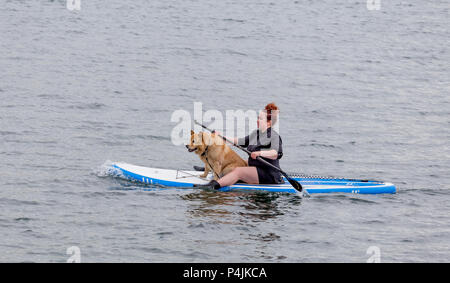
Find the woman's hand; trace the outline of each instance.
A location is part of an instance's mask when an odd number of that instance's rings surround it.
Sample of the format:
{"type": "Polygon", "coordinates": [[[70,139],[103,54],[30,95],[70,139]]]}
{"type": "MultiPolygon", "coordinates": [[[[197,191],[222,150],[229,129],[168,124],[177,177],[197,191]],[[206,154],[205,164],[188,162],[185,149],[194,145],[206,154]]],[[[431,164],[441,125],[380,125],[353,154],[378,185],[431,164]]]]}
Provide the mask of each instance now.
{"type": "Polygon", "coordinates": [[[251,153],[251,158],[254,159],[255,159],[262,154],[261,153],[260,151],[256,151],[251,153]]]}

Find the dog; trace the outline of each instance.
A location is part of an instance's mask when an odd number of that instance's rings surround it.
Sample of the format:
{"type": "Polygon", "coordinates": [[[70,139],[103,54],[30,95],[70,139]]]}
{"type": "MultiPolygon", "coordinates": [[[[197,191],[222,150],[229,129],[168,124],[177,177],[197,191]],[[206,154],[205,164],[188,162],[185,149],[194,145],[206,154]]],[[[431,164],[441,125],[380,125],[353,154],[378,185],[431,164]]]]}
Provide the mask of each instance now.
{"type": "Polygon", "coordinates": [[[189,144],[185,146],[189,152],[195,152],[205,164],[205,168],[204,173],[199,177],[204,178],[210,173],[211,169],[214,174],[214,180],[217,180],[230,172],[237,167],[244,167],[248,166],[246,161],[242,159],[239,155],[228,146],[223,139],[216,135],[215,133],[211,134],[203,132],[196,133],[191,130],[191,135],[189,144]]]}

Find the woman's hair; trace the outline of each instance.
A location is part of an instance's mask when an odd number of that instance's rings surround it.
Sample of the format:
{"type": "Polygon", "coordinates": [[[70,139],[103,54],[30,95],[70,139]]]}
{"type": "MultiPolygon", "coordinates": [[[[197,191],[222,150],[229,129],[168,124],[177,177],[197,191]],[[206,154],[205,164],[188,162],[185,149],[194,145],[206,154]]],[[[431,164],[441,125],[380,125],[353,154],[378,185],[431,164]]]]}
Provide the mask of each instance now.
{"type": "Polygon", "coordinates": [[[279,113],[279,109],[278,106],[274,105],[276,104],[272,102],[273,103],[270,103],[265,106],[265,110],[267,115],[267,121],[272,121],[272,125],[273,125],[277,122],[279,113]]]}

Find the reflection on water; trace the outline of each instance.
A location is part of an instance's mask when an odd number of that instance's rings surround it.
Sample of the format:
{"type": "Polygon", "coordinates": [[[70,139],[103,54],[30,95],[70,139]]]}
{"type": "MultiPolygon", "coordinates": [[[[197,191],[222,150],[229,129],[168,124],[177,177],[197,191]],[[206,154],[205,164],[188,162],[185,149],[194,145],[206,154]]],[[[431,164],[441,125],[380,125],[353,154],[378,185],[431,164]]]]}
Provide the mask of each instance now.
{"type": "MultiPolygon", "coordinates": [[[[191,201],[190,208],[188,211],[192,216],[199,217],[212,217],[237,214],[254,221],[262,221],[285,214],[279,209],[278,209],[280,194],[274,193],[265,193],[229,192],[200,191],[184,195],[180,198],[191,201]]],[[[296,204],[301,204],[298,200],[296,204]]]]}
{"type": "Polygon", "coordinates": [[[180,197],[184,200],[189,201],[187,214],[194,218],[204,221],[212,219],[216,223],[231,225],[228,227],[239,227],[243,226],[249,229],[245,236],[248,240],[266,242],[279,240],[281,237],[272,231],[266,234],[252,234],[252,227],[256,227],[258,222],[263,222],[272,221],[285,214],[285,206],[291,209],[295,206],[301,205],[301,198],[295,195],[288,195],[277,193],[270,193],[228,192],[201,191],[197,191],[180,197]]]}
{"type": "Polygon", "coordinates": [[[275,193],[254,193],[252,194],[243,194],[241,197],[242,202],[241,207],[245,208],[245,210],[240,212],[241,215],[248,218],[252,218],[256,221],[262,221],[284,215],[284,211],[279,208],[280,204],[286,202],[284,201],[289,200],[289,203],[293,206],[301,204],[301,198],[295,195],[290,195],[275,193]]]}
{"type": "MultiPolygon", "coordinates": [[[[302,200],[301,198],[296,195],[292,194],[270,193],[266,192],[241,192],[237,191],[233,192],[221,192],[200,190],[192,193],[181,196],[181,199],[194,201],[190,204],[196,207],[192,210],[198,210],[205,211],[205,209],[215,211],[220,208],[220,210],[229,206],[235,207],[238,206],[248,210],[248,214],[243,212],[246,215],[254,216],[259,220],[263,220],[281,215],[283,214],[278,208],[281,199],[291,205],[300,205],[302,200]]],[[[208,216],[208,213],[202,213],[198,216],[208,216]]]]}

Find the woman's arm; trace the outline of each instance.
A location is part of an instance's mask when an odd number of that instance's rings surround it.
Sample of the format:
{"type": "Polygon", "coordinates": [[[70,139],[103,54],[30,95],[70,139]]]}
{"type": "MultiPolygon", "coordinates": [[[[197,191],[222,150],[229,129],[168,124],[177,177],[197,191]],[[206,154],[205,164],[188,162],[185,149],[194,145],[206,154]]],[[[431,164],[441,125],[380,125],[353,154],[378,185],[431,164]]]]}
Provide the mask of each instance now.
{"type": "Polygon", "coordinates": [[[252,152],[251,156],[254,160],[255,159],[259,156],[266,158],[273,159],[273,160],[278,159],[278,153],[277,151],[273,149],[273,150],[258,151],[252,152]]]}

